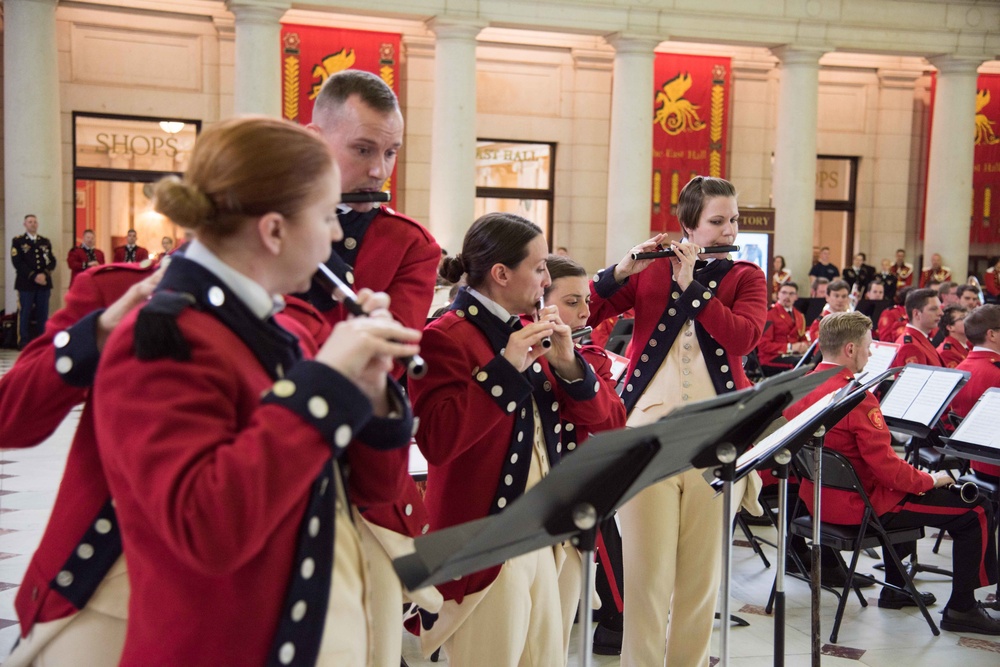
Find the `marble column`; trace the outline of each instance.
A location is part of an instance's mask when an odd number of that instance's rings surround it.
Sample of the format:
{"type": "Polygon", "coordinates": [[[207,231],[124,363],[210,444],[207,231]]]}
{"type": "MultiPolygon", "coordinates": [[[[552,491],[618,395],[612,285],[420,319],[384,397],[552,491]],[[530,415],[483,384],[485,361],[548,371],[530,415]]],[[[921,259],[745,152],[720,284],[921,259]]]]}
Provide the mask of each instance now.
{"type": "Polygon", "coordinates": [[[969,237],[974,156],[975,106],[978,60],[945,56],[931,59],[931,63],[938,69],[928,162],[925,228],[923,249],[924,266],[929,266],[931,253],[940,253],[944,264],[951,268],[953,279],[960,283],[965,282],[968,272],[969,237]]]}
{"type": "Polygon", "coordinates": [[[780,61],[780,76],[772,189],[775,212],[775,254],[783,255],[803,294],[808,290],[808,274],[811,264],[813,243],[818,106],[818,82],[819,62],[822,52],[818,50],[781,47],[773,51],[780,61]]]}
{"type": "Polygon", "coordinates": [[[281,118],[281,29],[280,20],[291,4],[289,0],[230,0],[226,5],[235,16],[234,114],[261,114],[277,118],[281,118]]]}
{"type": "Polygon", "coordinates": [[[476,90],[476,37],[486,24],[478,21],[439,16],[428,22],[428,27],[435,33],[434,84],[431,135],[429,214],[430,230],[440,244],[452,254],[459,253],[465,233],[474,220],[475,208],[476,90]]]}
{"type": "Polygon", "coordinates": [[[645,36],[634,36],[620,33],[607,38],[615,50],[613,69],[609,148],[609,162],[605,259],[605,265],[617,263],[631,247],[650,237],[653,137],[654,50],[661,40],[645,36]]]}
{"type": "MultiPolygon", "coordinates": [[[[63,226],[64,199],[61,154],[60,104],[56,38],[56,0],[20,0],[4,3],[4,111],[4,187],[5,271],[4,310],[9,313],[16,311],[15,272],[9,256],[13,238],[24,233],[23,220],[27,214],[35,214],[39,222],[39,233],[51,240],[58,263],[53,293],[57,296],[64,281],[59,278],[66,272],[63,226]]],[[[58,296],[50,306],[57,306],[58,296]]]]}

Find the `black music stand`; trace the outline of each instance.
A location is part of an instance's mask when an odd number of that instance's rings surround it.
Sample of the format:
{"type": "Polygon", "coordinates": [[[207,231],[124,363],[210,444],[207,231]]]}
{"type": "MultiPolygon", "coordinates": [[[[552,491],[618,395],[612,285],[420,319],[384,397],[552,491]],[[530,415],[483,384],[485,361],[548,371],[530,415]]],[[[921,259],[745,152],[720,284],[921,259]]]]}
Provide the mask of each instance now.
{"type": "MultiPolygon", "coordinates": [[[[943,446],[936,447],[943,454],[994,465],[1000,465],[1000,434],[997,433],[995,420],[1000,408],[1000,388],[989,388],[978,400],[951,437],[942,437],[943,446]]],[[[998,562],[998,580],[993,609],[1000,610],[1000,562],[998,562]]],[[[1000,517],[1000,493],[993,498],[994,517],[1000,517]]]]}
{"type": "MultiPolygon", "coordinates": [[[[590,589],[593,585],[590,564],[598,525],[626,501],[651,484],[691,468],[728,467],[735,472],[738,442],[748,447],[793,398],[805,395],[829,376],[818,373],[803,379],[804,371],[793,371],[770,379],[754,387],[687,406],[648,426],[600,433],[550,471],[549,475],[502,511],[504,512],[415,538],[415,553],[394,560],[394,567],[404,585],[410,590],[440,583],[497,565],[511,558],[569,540],[585,553],[581,592],[581,617],[588,622],[591,615],[590,589]]],[[[591,663],[590,632],[581,632],[581,659],[585,667],[591,663]]],[[[732,520],[726,526],[727,543],[732,520]]],[[[728,632],[728,623],[723,623],[723,633],[728,632]]]]}

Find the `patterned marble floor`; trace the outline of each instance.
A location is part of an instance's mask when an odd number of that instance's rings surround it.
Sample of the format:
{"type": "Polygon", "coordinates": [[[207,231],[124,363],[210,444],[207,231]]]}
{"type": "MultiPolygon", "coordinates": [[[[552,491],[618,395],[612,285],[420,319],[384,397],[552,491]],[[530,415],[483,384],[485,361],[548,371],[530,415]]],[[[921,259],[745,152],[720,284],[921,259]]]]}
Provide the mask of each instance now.
{"type": "MultiPolygon", "coordinates": [[[[38,447],[26,450],[0,450],[0,657],[5,656],[17,637],[13,600],[31,555],[42,534],[64,467],[70,440],[80,415],[75,409],[49,440],[38,447]]],[[[874,667],[916,667],[958,663],[965,667],[996,667],[1000,662],[1000,639],[944,632],[934,638],[918,611],[889,611],[876,608],[877,589],[866,589],[872,604],[863,609],[854,597],[848,603],[838,645],[821,658],[824,665],[864,665],[874,667]]],[[[731,630],[731,664],[735,667],[760,667],[774,665],[773,618],[763,614],[773,577],[773,568],[768,570],[741,539],[734,545],[732,609],[750,622],[750,626],[731,630]]],[[[805,583],[790,579],[787,587],[786,664],[792,667],[810,665],[810,635],[809,592],[805,583]]],[[[936,595],[939,602],[930,609],[936,621],[951,589],[948,580],[936,575],[921,575],[917,586],[936,595]]],[[[933,531],[919,545],[922,563],[950,568],[951,542],[945,539],[939,555],[931,553],[933,531]]],[[[411,667],[448,664],[443,660],[437,664],[421,658],[416,640],[410,637],[404,638],[404,658],[411,667]]],[[[826,592],[822,599],[822,634],[825,645],[836,606],[835,598],[826,592]]],[[[15,352],[0,349],[0,374],[6,371],[17,357],[15,352]]],[[[594,656],[594,666],[619,665],[619,658],[594,656]]],[[[580,665],[575,629],[569,665],[580,665]]],[[[876,561],[863,556],[859,570],[871,571],[876,561]]],[[[980,600],[994,591],[979,590],[980,600]]],[[[773,530],[754,528],[764,536],[773,530]]],[[[713,652],[718,655],[718,629],[713,652]]],[[[773,562],[773,551],[765,552],[773,562]]]]}

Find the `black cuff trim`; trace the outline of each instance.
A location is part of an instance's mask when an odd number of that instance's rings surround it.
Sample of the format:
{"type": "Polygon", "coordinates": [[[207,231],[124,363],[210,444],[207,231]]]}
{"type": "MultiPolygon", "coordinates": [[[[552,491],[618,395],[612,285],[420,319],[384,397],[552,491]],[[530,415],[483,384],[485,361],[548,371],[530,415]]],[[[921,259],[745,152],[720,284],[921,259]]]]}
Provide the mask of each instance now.
{"type": "Polygon", "coordinates": [[[360,431],[356,437],[366,445],[374,449],[382,451],[395,449],[409,445],[413,432],[413,416],[407,399],[398,383],[390,377],[388,388],[392,402],[396,408],[397,416],[382,417],[374,416],[360,431]]]}
{"type": "Polygon", "coordinates": [[[92,386],[100,357],[96,340],[98,319],[105,309],[100,309],[92,312],[67,329],[56,334],[53,339],[55,351],[55,367],[61,378],[71,386],[85,388],[92,386]]]}
{"type": "Polygon", "coordinates": [[[712,298],[715,298],[712,292],[706,287],[696,280],[693,280],[689,286],[675,302],[675,306],[686,316],[686,319],[695,319],[697,315],[701,312],[712,298]]]}
{"type": "Polygon", "coordinates": [[[617,265],[613,265],[598,272],[593,278],[593,283],[595,291],[600,297],[606,299],[611,297],[622,287],[628,282],[628,276],[623,283],[618,283],[614,277],[614,270],[617,265]]]}
{"type": "Polygon", "coordinates": [[[313,361],[303,361],[296,364],[284,378],[275,382],[270,391],[263,397],[262,404],[278,404],[295,413],[315,428],[330,445],[335,455],[339,456],[355,436],[371,419],[372,407],[370,402],[351,381],[336,371],[321,363],[313,361]]]}
{"type": "Polygon", "coordinates": [[[577,361],[582,367],[584,371],[584,376],[581,380],[570,382],[563,379],[558,373],[554,373],[560,386],[567,396],[576,401],[585,401],[593,398],[599,393],[601,386],[600,380],[596,376],[595,372],[578,351],[574,351],[577,361]]]}
{"type": "Polygon", "coordinates": [[[475,373],[474,379],[480,388],[506,413],[512,413],[521,403],[529,398],[532,392],[532,384],[503,357],[499,355],[475,373]]]}

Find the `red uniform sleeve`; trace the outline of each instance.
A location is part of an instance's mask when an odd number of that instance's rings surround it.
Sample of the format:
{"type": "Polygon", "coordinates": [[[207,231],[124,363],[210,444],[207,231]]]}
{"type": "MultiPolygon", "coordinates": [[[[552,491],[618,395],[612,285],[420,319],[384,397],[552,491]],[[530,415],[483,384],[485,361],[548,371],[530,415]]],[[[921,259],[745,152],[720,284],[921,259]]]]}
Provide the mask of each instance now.
{"type": "MultiPolygon", "coordinates": [[[[607,299],[601,297],[596,288],[596,281],[590,282],[591,302],[590,316],[588,320],[588,325],[597,326],[603,321],[617,316],[633,308],[635,304],[635,294],[644,271],[629,277],[624,284],[607,299]]],[[[613,272],[615,267],[611,266],[601,273],[613,272]]]]}
{"type": "Polygon", "coordinates": [[[69,251],[67,258],[67,264],[71,271],[76,272],[82,271],[84,268],[84,264],[86,261],[86,253],[76,246],[69,251]]]}
{"type": "Polygon", "coordinates": [[[396,320],[408,327],[420,330],[424,328],[433,299],[438,265],[441,259],[440,246],[434,241],[420,235],[415,238],[397,270],[389,287],[386,291],[391,298],[390,311],[396,320]]]}
{"type": "Polygon", "coordinates": [[[908,493],[922,493],[934,487],[933,478],[928,473],[920,471],[905,461],[892,449],[890,433],[885,423],[876,399],[869,393],[863,402],[848,415],[848,428],[854,437],[860,456],[878,483],[887,488],[908,493]]]}
{"type": "MultiPolygon", "coordinates": [[[[697,316],[697,320],[729,355],[746,355],[756,347],[761,337],[767,310],[767,285],[763,272],[758,269],[753,271],[742,271],[735,292],[737,297],[731,308],[727,306],[718,298],[711,298],[697,316]]],[[[735,271],[739,269],[738,265],[731,270],[735,271]]]]}
{"type": "Polygon", "coordinates": [[[770,327],[766,327],[762,334],[760,342],[758,344],[758,357],[762,362],[771,360],[786,353],[788,348],[788,341],[783,331],[779,331],[780,327],[776,317],[773,315],[774,310],[770,309],[765,320],[773,323],[770,327]]]}
{"type": "Polygon", "coordinates": [[[583,357],[591,366],[602,385],[599,395],[601,405],[607,404],[607,415],[603,422],[588,424],[588,430],[593,433],[609,430],[624,428],[627,417],[624,404],[615,391],[616,383],[611,374],[611,362],[604,350],[599,347],[591,345],[581,347],[580,352],[583,357]]]}

